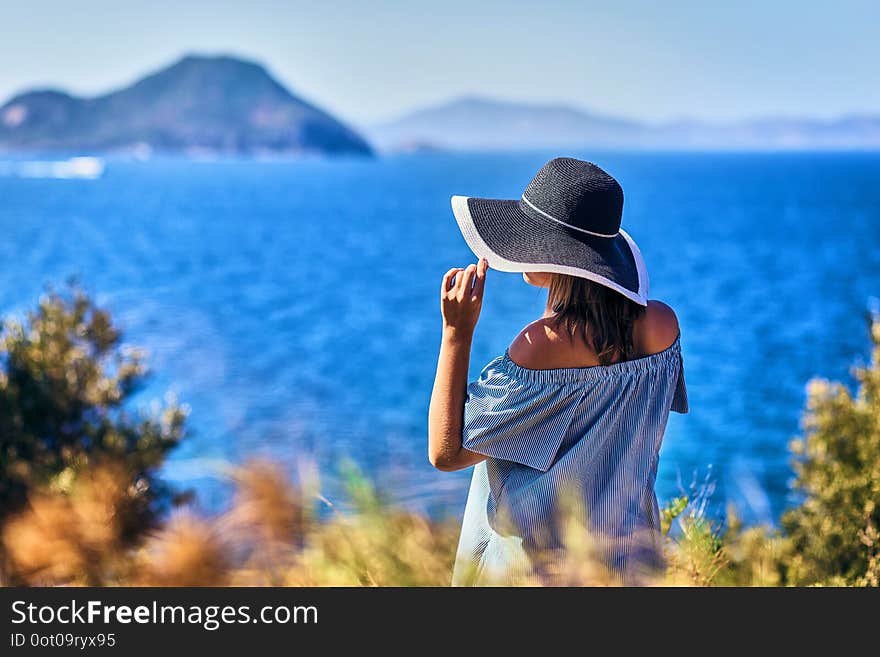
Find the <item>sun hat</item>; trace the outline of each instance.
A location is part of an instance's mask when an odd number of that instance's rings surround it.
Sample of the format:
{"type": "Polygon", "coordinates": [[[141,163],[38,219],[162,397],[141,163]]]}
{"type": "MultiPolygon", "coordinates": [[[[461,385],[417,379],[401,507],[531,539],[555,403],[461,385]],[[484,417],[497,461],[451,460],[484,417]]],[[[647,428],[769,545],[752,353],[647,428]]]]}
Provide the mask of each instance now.
{"type": "Polygon", "coordinates": [[[486,258],[490,267],[505,272],[547,272],[565,274],[588,279],[612,289],[641,305],[647,305],[648,275],[640,250],[628,233],[621,228],[623,190],[615,179],[595,164],[577,159],[561,157],[548,161],[528,185],[519,200],[490,199],[460,196],[452,196],[452,210],[465,241],[477,256],[486,258]]]}

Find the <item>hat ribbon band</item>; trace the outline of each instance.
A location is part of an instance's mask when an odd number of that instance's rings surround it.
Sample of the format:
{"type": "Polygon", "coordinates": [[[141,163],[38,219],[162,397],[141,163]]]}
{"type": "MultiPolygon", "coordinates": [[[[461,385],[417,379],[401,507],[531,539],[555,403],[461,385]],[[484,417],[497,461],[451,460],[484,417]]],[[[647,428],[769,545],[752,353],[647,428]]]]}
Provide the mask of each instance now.
{"type": "Polygon", "coordinates": [[[592,231],[578,227],[558,219],[540,209],[527,199],[524,193],[521,198],[523,202],[527,204],[531,209],[544,217],[569,228],[594,236],[606,238],[611,238],[616,237],[619,233],[619,231],[613,234],[606,234],[592,231]]]}

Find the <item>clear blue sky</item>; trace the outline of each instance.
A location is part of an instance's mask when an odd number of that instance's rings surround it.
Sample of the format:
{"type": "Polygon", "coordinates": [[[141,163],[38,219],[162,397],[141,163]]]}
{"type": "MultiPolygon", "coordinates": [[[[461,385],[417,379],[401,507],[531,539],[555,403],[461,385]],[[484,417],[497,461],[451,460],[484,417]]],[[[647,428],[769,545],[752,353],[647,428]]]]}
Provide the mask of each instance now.
{"type": "Polygon", "coordinates": [[[369,122],[466,93],[520,100],[560,102],[641,119],[663,120],[685,116],[726,120],[761,115],[812,115],[821,117],[880,111],[880,7],[878,0],[796,1],[580,1],[501,2],[477,0],[436,2],[249,0],[4,0],[0,9],[0,103],[22,88],[52,85],[88,95],[103,92],[166,64],[187,52],[231,52],[263,61],[291,89],[354,123],[369,122]]]}

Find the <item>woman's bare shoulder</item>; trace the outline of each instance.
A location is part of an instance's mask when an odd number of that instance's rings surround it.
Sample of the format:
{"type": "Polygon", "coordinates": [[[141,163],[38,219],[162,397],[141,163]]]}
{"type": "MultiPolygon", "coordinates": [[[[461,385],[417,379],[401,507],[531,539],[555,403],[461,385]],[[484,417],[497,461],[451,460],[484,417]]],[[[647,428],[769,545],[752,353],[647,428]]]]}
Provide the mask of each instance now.
{"type": "Polygon", "coordinates": [[[649,300],[645,312],[635,323],[633,329],[633,340],[641,356],[646,356],[663,351],[671,346],[679,335],[679,326],[678,319],[674,311],[670,306],[659,300],[649,300]]]}
{"type": "MultiPolygon", "coordinates": [[[[549,318],[542,318],[527,325],[516,337],[508,348],[508,355],[517,364],[525,368],[538,370],[574,367],[587,367],[599,364],[598,358],[589,345],[580,340],[573,340],[549,318]]],[[[663,351],[674,343],[679,333],[678,319],[672,308],[659,300],[650,300],[643,315],[633,325],[633,342],[639,358],[663,351]]]]}
{"type": "Polygon", "coordinates": [[[530,369],[551,369],[567,366],[567,362],[570,358],[571,340],[559,332],[554,323],[546,318],[541,318],[527,325],[514,339],[508,348],[508,354],[513,361],[523,367],[530,369]]]}

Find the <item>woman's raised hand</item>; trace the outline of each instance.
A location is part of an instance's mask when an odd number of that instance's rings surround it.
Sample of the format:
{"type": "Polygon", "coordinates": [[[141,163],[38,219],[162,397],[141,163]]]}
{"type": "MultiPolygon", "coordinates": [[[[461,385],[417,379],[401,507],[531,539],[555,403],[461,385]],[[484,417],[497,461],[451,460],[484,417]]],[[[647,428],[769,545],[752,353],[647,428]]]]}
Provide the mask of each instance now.
{"type": "Polygon", "coordinates": [[[477,323],[481,309],[488,263],[483,257],[478,264],[472,264],[465,268],[452,268],[444,275],[441,290],[441,309],[444,325],[444,331],[448,329],[454,333],[463,337],[471,337],[477,323]]]}
{"type": "Polygon", "coordinates": [[[484,459],[483,455],[466,449],[462,446],[464,409],[467,393],[469,362],[473,333],[480,314],[488,263],[484,258],[478,264],[449,270],[443,278],[441,289],[441,310],[443,318],[443,332],[428,417],[428,450],[430,462],[440,470],[456,470],[471,466],[484,459]]]}

